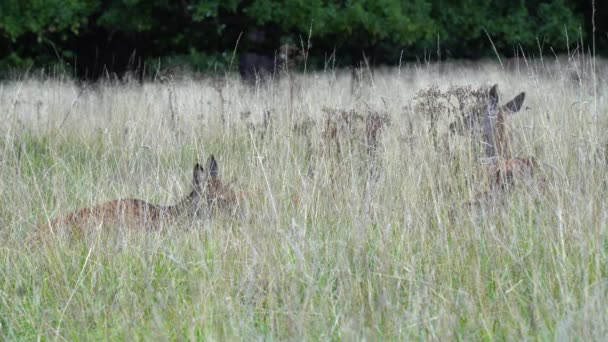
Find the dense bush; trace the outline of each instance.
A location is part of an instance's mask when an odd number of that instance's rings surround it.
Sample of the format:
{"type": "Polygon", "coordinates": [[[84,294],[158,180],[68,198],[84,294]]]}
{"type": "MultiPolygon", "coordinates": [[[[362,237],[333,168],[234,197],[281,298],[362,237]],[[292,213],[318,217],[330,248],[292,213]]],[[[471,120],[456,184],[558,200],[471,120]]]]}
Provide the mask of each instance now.
{"type": "MultiPolygon", "coordinates": [[[[477,58],[493,54],[492,42],[500,54],[513,55],[522,50],[528,53],[543,53],[563,52],[581,40],[589,43],[592,32],[592,8],[588,1],[542,0],[514,1],[484,0],[305,0],[244,0],[181,0],[177,1],[157,0],[144,1],[140,0],[2,0],[0,4],[0,70],[59,65],[82,76],[96,77],[108,71],[120,74],[129,69],[143,70],[144,61],[147,71],[160,67],[172,67],[178,61],[196,70],[225,68],[233,58],[233,51],[260,50],[268,53],[282,42],[290,42],[307,46],[310,37],[311,46],[310,53],[312,63],[332,62],[341,65],[357,62],[364,52],[373,63],[394,64],[402,57],[408,59],[432,56],[436,58],[477,58]],[[253,29],[261,33],[262,39],[251,39],[249,34],[253,29]],[[337,60],[328,60],[333,53],[337,60]]],[[[608,45],[608,24],[598,21],[596,31],[598,51],[605,52],[608,45]]],[[[596,19],[608,12],[608,4],[600,3],[596,9],[596,19]]]]}

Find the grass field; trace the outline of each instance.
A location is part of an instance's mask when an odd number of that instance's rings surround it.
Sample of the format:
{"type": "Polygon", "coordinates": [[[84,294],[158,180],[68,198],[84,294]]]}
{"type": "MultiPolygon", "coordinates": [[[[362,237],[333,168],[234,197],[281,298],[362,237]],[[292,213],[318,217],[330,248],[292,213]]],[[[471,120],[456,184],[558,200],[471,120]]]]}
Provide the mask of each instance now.
{"type": "Polygon", "coordinates": [[[608,334],[608,64],[581,56],[573,60],[513,61],[499,63],[422,65],[360,73],[361,83],[351,83],[350,73],[310,73],[249,89],[235,78],[192,81],[188,79],[139,84],[101,84],[82,87],[69,80],[28,77],[0,84],[0,326],[0,340],[168,339],[401,339],[564,339],[603,340],[608,334]],[[191,224],[169,224],[152,233],[108,228],[105,233],[81,240],[49,235],[43,244],[26,244],[27,235],[48,219],[114,198],[133,197],[156,203],[172,203],[188,190],[193,165],[212,154],[218,159],[222,179],[246,195],[236,215],[223,214],[193,220],[191,224]],[[525,90],[527,108],[508,120],[514,156],[536,158],[538,181],[474,202],[487,179],[477,139],[447,134],[453,98],[429,110],[429,93],[461,86],[485,86],[498,83],[503,102],[525,90]],[[361,119],[350,126],[331,126],[344,113],[361,119]],[[364,126],[371,114],[383,119],[373,134],[364,126]]]}

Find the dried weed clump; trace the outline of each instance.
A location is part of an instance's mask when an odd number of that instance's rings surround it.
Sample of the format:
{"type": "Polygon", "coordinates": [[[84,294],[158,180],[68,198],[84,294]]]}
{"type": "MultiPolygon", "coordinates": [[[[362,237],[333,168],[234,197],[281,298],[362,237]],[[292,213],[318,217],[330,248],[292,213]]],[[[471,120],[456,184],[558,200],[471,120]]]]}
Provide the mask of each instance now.
{"type": "Polygon", "coordinates": [[[379,142],[379,136],[382,131],[390,122],[390,118],[388,113],[369,110],[364,114],[354,110],[334,109],[325,107],[321,110],[324,112],[324,120],[321,138],[325,155],[340,161],[343,157],[345,146],[349,146],[351,154],[359,146],[363,146],[366,153],[369,157],[375,157],[377,153],[379,142]]]}
{"type": "Polygon", "coordinates": [[[456,125],[450,125],[450,130],[455,133],[463,134],[466,128],[472,128],[478,122],[480,122],[484,107],[487,101],[487,90],[485,87],[475,88],[471,85],[457,86],[451,86],[445,91],[441,90],[438,86],[434,85],[424,89],[419,90],[412,99],[416,111],[422,113],[429,121],[429,132],[433,140],[434,147],[437,148],[438,144],[438,125],[441,120],[447,118],[455,118],[456,125]]]}

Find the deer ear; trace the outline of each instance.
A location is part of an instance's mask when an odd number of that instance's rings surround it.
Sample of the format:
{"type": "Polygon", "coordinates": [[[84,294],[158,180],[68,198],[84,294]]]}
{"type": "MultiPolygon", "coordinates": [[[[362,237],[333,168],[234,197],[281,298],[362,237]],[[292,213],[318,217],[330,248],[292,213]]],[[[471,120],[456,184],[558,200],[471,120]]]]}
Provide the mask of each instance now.
{"type": "Polygon", "coordinates": [[[524,100],[525,100],[525,92],[522,92],[513,99],[504,105],[503,108],[507,111],[511,113],[513,113],[517,112],[522,108],[524,100]]]}
{"type": "Polygon", "coordinates": [[[206,177],[205,174],[203,167],[199,164],[198,163],[194,165],[193,174],[193,186],[196,188],[200,188],[204,182],[206,177]]]}
{"type": "Polygon", "coordinates": [[[498,88],[498,84],[495,84],[489,91],[488,93],[489,103],[491,107],[496,108],[496,105],[497,107],[499,101],[498,88]]]}
{"type": "Polygon", "coordinates": [[[208,165],[209,173],[211,177],[216,178],[218,175],[219,171],[217,162],[213,155],[211,155],[208,160],[208,165]]]}

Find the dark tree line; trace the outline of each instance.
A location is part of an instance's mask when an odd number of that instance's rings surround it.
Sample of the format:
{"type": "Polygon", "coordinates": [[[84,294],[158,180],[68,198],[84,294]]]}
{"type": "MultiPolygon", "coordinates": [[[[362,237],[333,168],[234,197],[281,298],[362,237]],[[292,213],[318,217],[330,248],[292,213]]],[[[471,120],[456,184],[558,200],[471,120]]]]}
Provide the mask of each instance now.
{"type": "MultiPolygon", "coordinates": [[[[0,69],[3,75],[12,70],[60,68],[81,78],[96,78],[106,75],[122,75],[128,70],[142,77],[159,69],[185,66],[198,71],[217,71],[234,70],[238,55],[246,52],[271,53],[281,44],[289,43],[308,48],[308,65],[319,67],[357,65],[364,57],[370,64],[395,64],[402,60],[426,58],[477,58],[494,55],[492,43],[501,55],[511,56],[524,52],[531,55],[562,53],[581,45],[589,50],[593,33],[592,18],[592,0],[286,0],[70,0],[1,0],[0,5],[0,69]]],[[[608,53],[608,1],[595,1],[595,24],[596,52],[603,54],[608,53]]]]}

